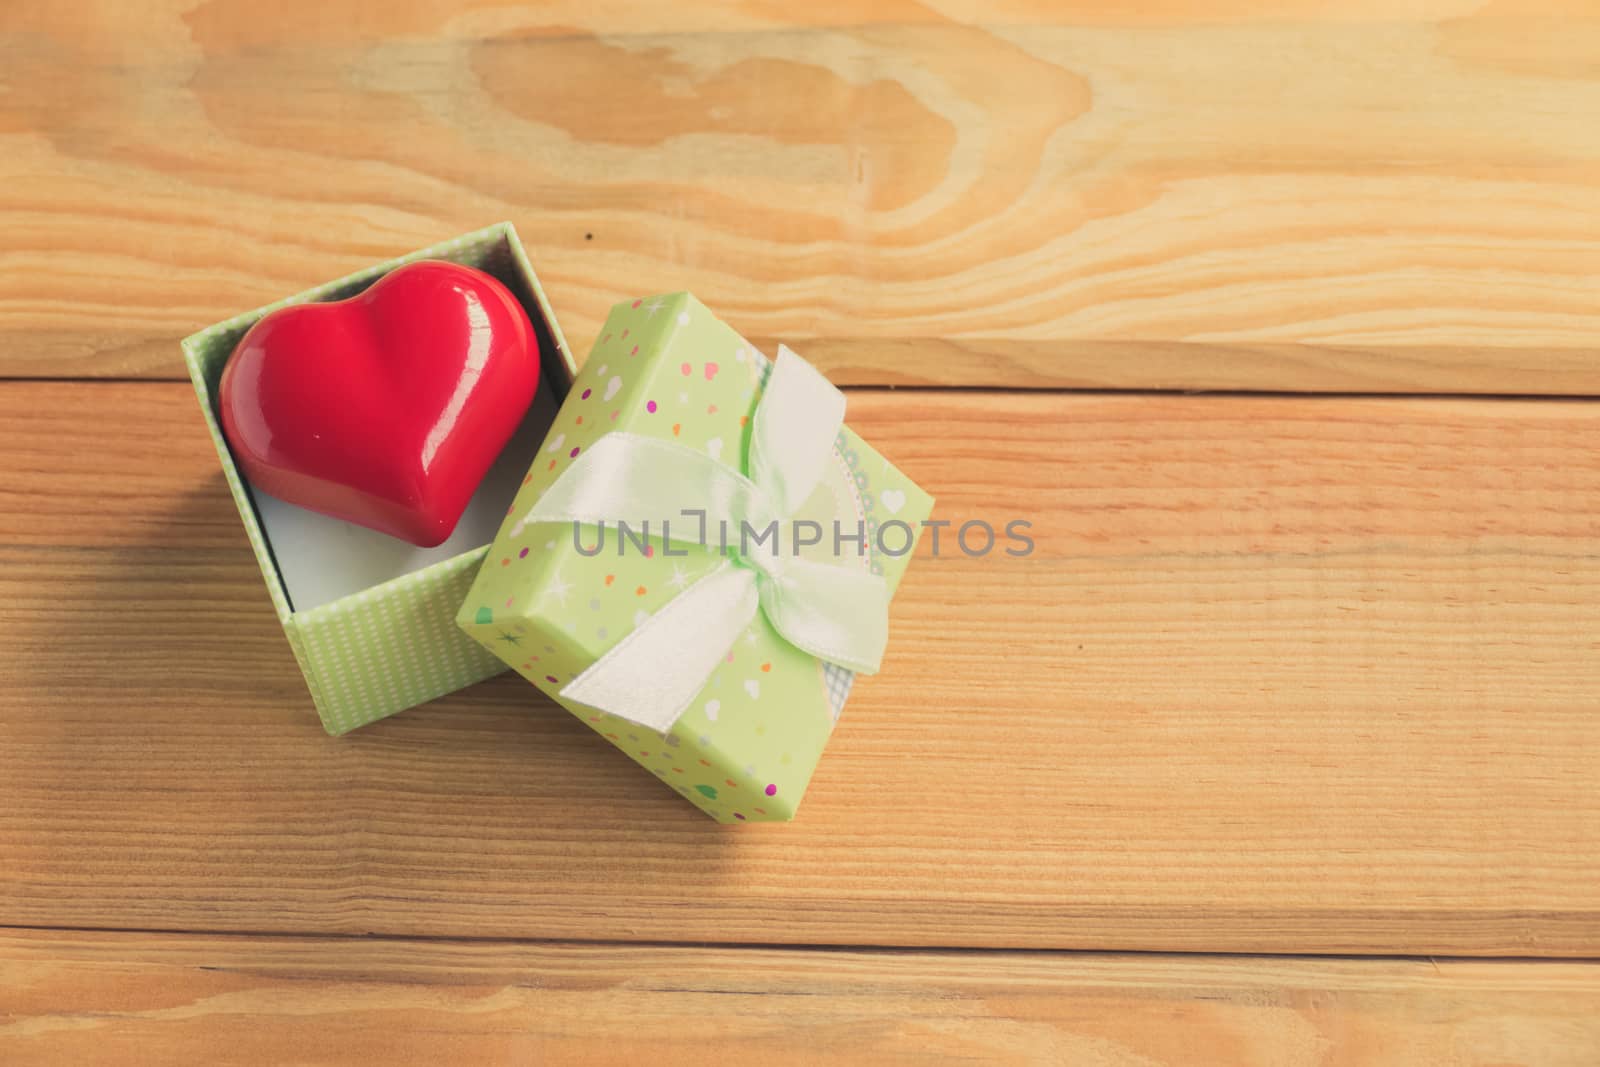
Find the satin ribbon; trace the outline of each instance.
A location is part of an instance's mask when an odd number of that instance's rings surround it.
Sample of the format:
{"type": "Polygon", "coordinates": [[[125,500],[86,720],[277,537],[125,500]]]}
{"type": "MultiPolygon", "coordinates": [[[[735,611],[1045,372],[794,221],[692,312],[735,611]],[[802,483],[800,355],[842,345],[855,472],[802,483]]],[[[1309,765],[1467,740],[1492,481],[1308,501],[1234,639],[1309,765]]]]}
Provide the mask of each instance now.
{"type": "Polygon", "coordinates": [[[742,543],[742,522],[759,534],[777,521],[781,556],[768,544],[729,559],[679,594],[560,691],[562,697],[664,733],[678,721],[735,641],[762,613],[785,641],[820,659],[858,673],[876,673],[887,642],[889,593],[883,578],[860,569],[796,558],[788,541],[794,513],[818,485],[844,418],[845,397],[804,359],[782,346],[753,418],[747,475],[687,445],[619,431],[603,435],[558,478],[520,522],[627,523],[634,529],[680,518],[686,510],[696,513],[694,537],[680,538],[674,527],[672,542],[712,544],[712,531],[726,521],[734,547],[742,543]]]}

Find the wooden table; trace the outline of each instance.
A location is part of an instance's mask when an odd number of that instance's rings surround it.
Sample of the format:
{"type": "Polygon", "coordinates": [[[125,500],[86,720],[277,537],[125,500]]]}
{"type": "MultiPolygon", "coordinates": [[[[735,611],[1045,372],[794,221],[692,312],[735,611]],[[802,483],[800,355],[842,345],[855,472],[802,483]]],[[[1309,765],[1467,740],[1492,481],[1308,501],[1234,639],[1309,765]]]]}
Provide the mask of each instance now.
{"type": "Polygon", "coordinates": [[[1600,22],[1593,4],[1231,0],[1218,4],[876,3],[629,5],[430,0],[358,10],[340,2],[82,4],[22,1],[0,8],[0,876],[0,1062],[916,1063],[1596,1064],[1600,1052],[1600,512],[1600,22]],[[503,677],[335,741],[318,726],[220,477],[175,346],[190,330],[372,262],[505,217],[517,224],[578,353],[617,298],[688,287],[762,345],[783,338],[849,388],[852,424],[940,498],[941,517],[1032,520],[1034,555],[920,558],[897,598],[887,669],[859,685],[795,824],[716,827],[523,684],[503,677]]]}

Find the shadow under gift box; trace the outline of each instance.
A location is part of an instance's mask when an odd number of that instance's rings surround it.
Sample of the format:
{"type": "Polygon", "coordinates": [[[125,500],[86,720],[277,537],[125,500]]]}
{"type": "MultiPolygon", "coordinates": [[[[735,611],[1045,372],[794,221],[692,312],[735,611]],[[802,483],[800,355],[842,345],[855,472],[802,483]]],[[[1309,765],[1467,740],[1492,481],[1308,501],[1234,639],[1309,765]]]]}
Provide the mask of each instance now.
{"type": "Polygon", "coordinates": [[[181,342],[186,362],[223,470],[279,618],[327,732],[338,735],[503,672],[506,665],[462,633],[453,620],[487,552],[487,545],[550,423],[554,407],[571,386],[576,370],[554,315],[512,225],[501,223],[372,267],[202,330],[181,342]],[[360,293],[395,268],[425,258],[476,267],[504,283],[527,312],[540,345],[542,382],[535,403],[479,488],[450,539],[436,549],[421,549],[362,527],[300,509],[252,488],[236,466],[218,422],[217,386],[229,356],[247,330],[266,314],[292,304],[341,300],[360,293]]]}
{"type": "MultiPolygon", "coordinates": [[[[852,673],[822,662],[782,640],[760,612],[671,730],[664,734],[560,698],[561,689],[693,582],[723,563],[718,551],[687,542],[698,533],[696,521],[673,515],[638,517],[672,522],[673,555],[667,554],[659,521],[653,521],[648,555],[608,527],[602,552],[580,552],[570,523],[527,524],[522,519],[562,472],[606,432],[626,431],[687,445],[745,472],[753,416],[770,368],[768,359],[687,292],[619,304],[613,309],[509,512],[458,617],[461,627],[527,679],[720,823],[791,819],[851,688],[852,673]]],[[[820,523],[825,541],[803,555],[872,570],[895,589],[933,506],[933,499],[846,426],[839,432],[821,482],[793,518],[820,523]],[[832,531],[837,520],[847,538],[861,532],[868,550],[863,556],[848,542],[836,554],[832,531]]],[[[585,551],[595,547],[596,526],[579,529],[585,551]]],[[[791,552],[791,523],[779,531],[781,551],[791,552]]],[[[686,486],[683,507],[704,506],[686,486]]],[[[739,530],[730,530],[729,545],[738,546],[739,530]]]]}

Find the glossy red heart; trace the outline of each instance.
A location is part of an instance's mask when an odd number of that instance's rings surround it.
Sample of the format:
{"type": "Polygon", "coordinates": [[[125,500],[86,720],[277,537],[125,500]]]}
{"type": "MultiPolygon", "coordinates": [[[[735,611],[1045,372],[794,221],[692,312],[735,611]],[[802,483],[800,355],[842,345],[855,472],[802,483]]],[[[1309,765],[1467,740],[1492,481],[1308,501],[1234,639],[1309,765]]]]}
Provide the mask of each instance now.
{"type": "Polygon", "coordinates": [[[428,547],[447,539],[484,475],[513,434],[535,396],[539,380],[539,346],[526,313],[504,284],[483,272],[450,263],[423,261],[395,269],[358,296],[337,302],[290,306],[267,315],[250,328],[232,354],[220,382],[221,423],[240,467],[252,485],[285,501],[428,547]]]}

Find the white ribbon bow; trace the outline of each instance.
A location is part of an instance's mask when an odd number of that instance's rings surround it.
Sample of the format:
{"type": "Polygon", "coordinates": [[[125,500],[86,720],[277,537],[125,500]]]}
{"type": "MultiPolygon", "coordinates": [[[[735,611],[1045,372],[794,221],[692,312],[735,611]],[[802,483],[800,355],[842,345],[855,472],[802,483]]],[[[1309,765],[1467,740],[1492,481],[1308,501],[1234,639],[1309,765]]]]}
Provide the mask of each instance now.
{"type": "MultiPolygon", "coordinates": [[[[677,722],[731,646],[761,611],[784,640],[815,657],[859,673],[877,672],[887,642],[889,594],[883,578],[859,569],[784,556],[757,546],[749,555],[733,557],[687,588],[560,691],[562,697],[664,733],[677,722]]],[[[748,476],[686,445],[619,431],[606,434],[567,469],[541,497],[521,523],[570,522],[585,524],[625,521],[637,530],[641,519],[669,520],[685,513],[706,513],[696,537],[684,540],[706,546],[725,520],[740,545],[743,524],[760,533],[776,520],[783,527],[820,481],[844,417],[845,396],[802,358],[782,346],[752,421],[748,476]]]]}

